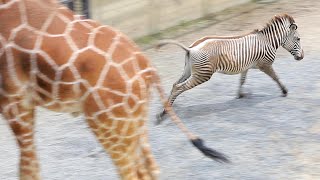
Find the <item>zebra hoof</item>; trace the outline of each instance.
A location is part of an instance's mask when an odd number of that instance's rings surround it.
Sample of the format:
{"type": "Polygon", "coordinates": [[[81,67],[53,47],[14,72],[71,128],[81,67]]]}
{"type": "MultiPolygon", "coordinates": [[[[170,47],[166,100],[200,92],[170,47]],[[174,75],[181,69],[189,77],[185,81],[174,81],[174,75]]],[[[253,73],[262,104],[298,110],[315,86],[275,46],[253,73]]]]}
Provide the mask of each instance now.
{"type": "Polygon", "coordinates": [[[237,99],[240,99],[246,97],[246,94],[242,93],[239,93],[237,97],[237,99]]]}
{"type": "Polygon", "coordinates": [[[160,125],[162,123],[163,119],[163,113],[160,113],[156,115],[156,119],[157,119],[155,123],[155,125],[160,125]]]}

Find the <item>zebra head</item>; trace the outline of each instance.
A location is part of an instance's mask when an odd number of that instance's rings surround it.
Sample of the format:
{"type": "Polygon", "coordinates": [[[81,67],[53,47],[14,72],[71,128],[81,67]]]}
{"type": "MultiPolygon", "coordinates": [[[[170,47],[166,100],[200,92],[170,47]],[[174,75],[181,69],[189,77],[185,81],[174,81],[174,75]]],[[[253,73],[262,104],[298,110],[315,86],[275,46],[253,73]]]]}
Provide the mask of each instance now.
{"type": "Polygon", "coordinates": [[[300,36],[297,30],[297,25],[294,23],[293,23],[289,26],[289,30],[288,34],[284,40],[282,47],[284,48],[294,56],[295,60],[302,60],[304,57],[304,52],[301,46],[300,40],[300,36]]]}

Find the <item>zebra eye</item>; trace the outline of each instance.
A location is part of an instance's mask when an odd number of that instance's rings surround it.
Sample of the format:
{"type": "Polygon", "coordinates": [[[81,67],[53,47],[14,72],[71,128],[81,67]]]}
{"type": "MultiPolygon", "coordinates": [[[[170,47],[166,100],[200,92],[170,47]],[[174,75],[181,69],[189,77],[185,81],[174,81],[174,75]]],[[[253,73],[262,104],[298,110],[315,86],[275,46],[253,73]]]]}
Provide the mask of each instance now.
{"type": "Polygon", "coordinates": [[[297,38],[298,41],[300,41],[300,38],[297,38]]]}

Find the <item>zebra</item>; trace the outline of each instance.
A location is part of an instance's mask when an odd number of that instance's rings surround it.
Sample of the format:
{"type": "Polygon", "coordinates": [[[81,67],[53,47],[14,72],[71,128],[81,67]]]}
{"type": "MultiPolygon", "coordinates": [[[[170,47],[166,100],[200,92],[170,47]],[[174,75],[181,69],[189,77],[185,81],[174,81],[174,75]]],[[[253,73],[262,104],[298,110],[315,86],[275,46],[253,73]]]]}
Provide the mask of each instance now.
{"type": "MultiPolygon", "coordinates": [[[[179,95],[184,92],[209,80],[213,73],[217,72],[231,75],[236,74],[241,74],[237,98],[243,98],[242,87],[245,82],[248,70],[252,68],[260,70],[269,76],[277,83],[281,90],[283,96],[286,96],[288,92],[287,88],[281,83],[272,66],[276,56],[277,49],[281,46],[293,55],[295,60],[302,60],[304,57],[304,52],[301,46],[300,40],[300,36],[297,30],[297,25],[293,17],[287,14],[280,14],[275,16],[261,29],[256,29],[250,33],[238,36],[206,36],[194,42],[188,47],[177,41],[171,40],[164,40],[159,42],[156,47],[159,48],[167,44],[174,44],[179,46],[186,51],[184,72],[183,73],[179,80],[174,83],[169,97],[167,102],[170,107],[177,97],[179,95]]],[[[162,122],[162,117],[167,113],[164,109],[162,112],[157,115],[157,123],[162,122]]]]}

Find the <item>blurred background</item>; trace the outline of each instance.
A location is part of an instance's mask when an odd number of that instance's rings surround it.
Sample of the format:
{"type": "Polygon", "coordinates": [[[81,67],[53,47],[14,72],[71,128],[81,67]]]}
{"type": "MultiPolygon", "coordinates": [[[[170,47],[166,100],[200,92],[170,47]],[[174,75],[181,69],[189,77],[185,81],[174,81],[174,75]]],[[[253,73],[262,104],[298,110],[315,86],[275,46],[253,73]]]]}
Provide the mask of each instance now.
{"type": "MultiPolygon", "coordinates": [[[[252,2],[254,0],[162,0],[160,1],[154,0],[82,0],[60,0],[60,2],[64,4],[78,14],[82,14],[89,18],[95,19],[103,24],[107,24],[117,28],[132,38],[137,38],[143,36],[155,34],[159,33],[161,31],[177,25],[186,24],[198,19],[211,17],[214,13],[218,13],[226,9],[252,2]]],[[[274,0],[255,0],[256,3],[266,3],[276,1],[274,0]]]]}
{"type": "MultiPolygon", "coordinates": [[[[157,93],[153,93],[148,122],[152,150],[161,170],[160,180],[316,180],[320,179],[320,53],[320,1],[309,0],[147,0],[65,0],[60,1],[77,13],[117,28],[136,41],[157,68],[162,78],[162,83],[168,95],[173,83],[181,76],[184,65],[184,51],[177,47],[169,45],[156,52],[151,46],[160,39],[169,38],[175,39],[187,45],[206,35],[240,35],[262,27],[276,14],[287,13],[293,16],[297,24],[306,57],[301,61],[295,61],[291,55],[282,48],[278,50],[274,68],[283,83],[289,90],[288,97],[280,97],[281,93],[275,82],[258,70],[250,70],[243,90],[248,93],[248,97],[243,99],[235,99],[239,83],[239,75],[214,74],[211,80],[179,96],[174,105],[175,111],[191,130],[206,140],[207,145],[229,156],[233,164],[219,164],[205,157],[192,147],[180,130],[169,120],[158,126],[154,126],[155,116],[162,109],[157,93]]],[[[117,174],[107,154],[103,150],[89,130],[83,117],[74,118],[67,114],[54,113],[40,108],[37,114],[37,147],[40,159],[43,179],[54,180],[117,180],[117,174]]],[[[0,180],[17,180],[18,151],[12,134],[5,121],[0,120],[0,180]]]]}

